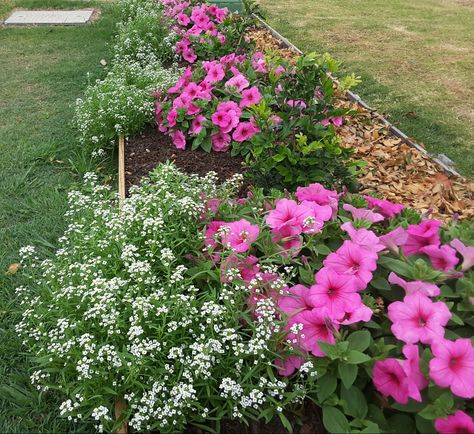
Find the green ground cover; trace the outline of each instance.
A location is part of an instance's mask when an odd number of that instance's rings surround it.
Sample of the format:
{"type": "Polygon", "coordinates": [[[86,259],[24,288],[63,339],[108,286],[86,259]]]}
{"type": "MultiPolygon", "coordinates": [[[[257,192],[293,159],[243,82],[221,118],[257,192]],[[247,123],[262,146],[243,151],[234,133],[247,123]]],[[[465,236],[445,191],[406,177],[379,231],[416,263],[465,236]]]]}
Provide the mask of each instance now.
{"type": "Polygon", "coordinates": [[[21,283],[17,276],[10,277],[3,275],[8,265],[17,260],[18,249],[23,245],[40,243],[47,252],[64,227],[63,221],[67,192],[80,179],[79,175],[90,167],[88,160],[81,156],[70,122],[73,116],[75,99],[81,95],[89,79],[99,76],[101,69],[100,60],[106,56],[116,20],[115,8],[107,2],[15,0],[0,1],[0,19],[4,19],[7,13],[14,8],[75,8],[101,6],[101,18],[91,25],[74,27],[0,28],[0,284],[0,432],[61,432],[82,429],[66,425],[67,421],[57,418],[57,403],[38,394],[29,384],[29,366],[13,327],[19,318],[13,289],[21,283]]]}
{"type": "Polygon", "coordinates": [[[472,77],[474,66],[474,1],[470,0],[304,0],[260,0],[270,24],[304,51],[327,51],[344,64],[346,72],[354,72],[362,77],[363,83],[355,89],[368,103],[387,115],[390,120],[410,136],[425,144],[432,154],[443,153],[455,161],[457,169],[464,175],[474,176],[474,84],[472,77]]]}

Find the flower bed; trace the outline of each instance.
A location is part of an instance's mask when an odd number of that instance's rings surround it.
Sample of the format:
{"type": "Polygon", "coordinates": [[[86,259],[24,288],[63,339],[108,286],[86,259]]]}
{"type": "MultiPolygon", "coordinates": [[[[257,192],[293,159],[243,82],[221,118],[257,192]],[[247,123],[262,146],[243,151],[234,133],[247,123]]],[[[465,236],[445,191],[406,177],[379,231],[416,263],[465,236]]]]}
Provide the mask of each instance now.
{"type": "MultiPolygon", "coordinates": [[[[400,203],[352,193],[361,166],[347,146],[349,128],[361,127],[359,112],[345,102],[343,92],[358,81],[354,76],[343,77],[337,86],[328,76],[337,72],[337,63],[327,55],[291,56],[288,50],[264,54],[253,46],[262,42],[249,31],[250,17],[236,17],[215,6],[179,0],[123,0],[124,28],[133,29],[133,38],[119,38],[119,59],[133,58],[133,78],[117,94],[139,108],[141,100],[155,99],[157,130],[150,128],[127,145],[129,196],[119,209],[116,195],[88,174],[83,192],[70,193],[69,225],[52,260],[39,260],[33,247],[22,248],[22,267],[31,284],[17,289],[25,313],[17,329],[36,358],[31,381],[40,390],[65,395],[58,413],[71,420],[94,419],[98,430],[115,431],[127,424],[138,431],[180,432],[234,430],[246,431],[239,423],[252,425],[251,431],[266,432],[257,422],[288,431],[321,432],[318,420],[307,416],[318,405],[327,432],[473,432],[472,401],[474,394],[474,350],[472,346],[474,283],[474,229],[469,222],[433,220],[400,203]],[[171,32],[166,42],[144,31],[150,13],[171,32]],[[185,175],[172,164],[162,164],[138,185],[138,176],[164,160],[174,160],[189,173],[197,171],[203,176],[185,175]],[[166,80],[172,40],[182,68],[175,65],[173,85],[166,80]],[[241,163],[258,188],[247,186],[242,197],[241,163]],[[153,58],[158,76],[149,75],[147,58],[153,58]],[[204,174],[218,165],[220,176],[204,174]],[[144,58],[140,40],[150,48],[144,58]]],[[[114,139],[114,131],[139,131],[150,112],[137,110],[138,120],[96,107],[109,78],[92,89],[88,99],[89,118],[109,125],[122,120],[96,141],[102,145],[114,139]]],[[[114,77],[120,68],[111,71],[112,95],[116,90],[114,77]]],[[[280,51],[279,43],[270,38],[267,42],[280,51]]],[[[83,138],[93,130],[85,124],[83,138]]]]}

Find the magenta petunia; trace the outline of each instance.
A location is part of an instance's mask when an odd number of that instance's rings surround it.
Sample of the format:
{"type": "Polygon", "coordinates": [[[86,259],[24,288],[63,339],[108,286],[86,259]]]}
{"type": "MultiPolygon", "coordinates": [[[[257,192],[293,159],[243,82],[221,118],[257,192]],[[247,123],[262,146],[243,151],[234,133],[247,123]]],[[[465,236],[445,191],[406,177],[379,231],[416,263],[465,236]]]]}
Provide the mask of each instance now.
{"type": "Polygon", "coordinates": [[[402,361],[392,358],[388,358],[382,361],[376,361],[373,370],[373,382],[377,390],[385,396],[392,396],[397,403],[403,404],[407,404],[410,398],[415,400],[421,402],[421,395],[416,385],[407,375],[402,366],[402,361]]]}
{"type": "Polygon", "coordinates": [[[357,208],[349,204],[344,204],[343,209],[351,213],[354,220],[366,220],[373,223],[375,223],[385,220],[383,215],[364,208],[357,208]]]}
{"type": "Polygon", "coordinates": [[[176,16],[177,22],[182,26],[186,26],[190,23],[190,19],[186,14],[182,13],[181,13],[177,15],[176,16]]]}
{"type": "Polygon", "coordinates": [[[377,268],[377,254],[369,251],[366,249],[351,241],[346,240],[340,248],[336,251],[327,256],[323,263],[325,267],[330,268],[340,274],[348,276],[352,276],[356,278],[356,283],[359,290],[362,290],[366,288],[368,283],[372,280],[373,276],[372,272],[377,268]]]}
{"type": "Polygon", "coordinates": [[[409,379],[414,382],[417,387],[420,391],[427,387],[429,382],[423,375],[421,371],[420,365],[419,348],[417,345],[410,344],[406,344],[403,348],[403,353],[406,358],[406,360],[402,362],[402,366],[409,379]]]}
{"type": "Polygon", "coordinates": [[[262,98],[262,95],[256,86],[252,86],[251,88],[247,89],[242,92],[242,98],[239,104],[240,107],[249,107],[254,104],[258,104],[262,98]]]}
{"type": "Polygon", "coordinates": [[[297,204],[294,200],[284,199],[279,199],[276,203],[275,209],[271,210],[266,219],[266,223],[271,227],[273,232],[279,232],[284,228],[286,231],[286,236],[300,234],[303,230],[305,220],[309,217],[313,216],[313,210],[305,206],[297,204]],[[291,229],[289,233],[287,229],[291,229]]]}
{"type": "Polygon", "coordinates": [[[222,80],[224,78],[225,74],[223,67],[221,64],[215,64],[210,67],[204,80],[205,81],[212,83],[222,80]]]}
{"type": "Polygon", "coordinates": [[[218,111],[214,113],[213,113],[211,117],[212,123],[217,126],[218,126],[223,129],[227,128],[231,123],[232,119],[230,115],[226,112],[222,111],[218,111]]]}
{"type": "Polygon", "coordinates": [[[346,312],[351,312],[362,303],[361,298],[357,291],[358,288],[356,279],[352,276],[335,273],[334,269],[322,267],[316,275],[316,284],[310,287],[309,299],[312,305],[316,308],[326,307],[331,319],[335,319],[342,318],[346,312]]]}
{"type": "Polygon", "coordinates": [[[193,135],[195,135],[199,134],[202,130],[207,119],[202,115],[198,115],[192,120],[190,130],[189,128],[189,133],[193,135]]]}
{"type": "Polygon", "coordinates": [[[429,297],[434,297],[440,295],[440,288],[436,285],[431,283],[420,281],[414,281],[408,282],[401,278],[397,275],[395,273],[391,272],[388,277],[389,283],[398,285],[404,289],[406,294],[411,294],[419,292],[429,297]]]}
{"type": "Polygon", "coordinates": [[[288,376],[292,375],[295,371],[301,367],[305,361],[305,358],[298,356],[291,356],[283,360],[278,358],[275,362],[276,367],[277,365],[278,374],[282,376],[288,376]]]}
{"type": "Polygon", "coordinates": [[[402,212],[405,207],[400,204],[395,204],[389,201],[375,198],[365,195],[364,194],[364,198],[368,203],[369,208],[374,209],[379,212],[386,217],[391,218],[391,219],[402,212]]]}
{"type": "Polygon", "coordinates": [[[440,246],[432,245],[421,247],[420,252],[426,254],[429,258],[434,268],[446,272],[450,271],[455,268],[459,261],[456,255],[456,250],[446,245],[440,246]]]}
{"type": "Polygon", "coordinates": [[[362,303],[360,303],[355,309],[349,312],[345,312],[344,315],[334,320],[335,323],[342,325],[347,325],[354,324],[358,322],[368,322],[372,318],[373,312],[371,309],[362,303]]]}
{"type": "Polygon", "coordinates": [[[190,63],[194,63],[196,61],[197,57],[196,53],[191,48],[187,48],[187,49],[183,51],[182,55],[184,59],[190,63]]]}
{"type": "Polygon", "coordinates": [[[226,152],[229,148],[231,140],[231,138],[229,134],[221,132],[216,133],[210,136],[210,137],[212,144],[212,149],[216,152],[226,152]]]}
{"type": "Polygon", "coordinates": [[[454,394],[465,399],[470,399],[474,398],[474,349],[470,339],[467,338],[451,341],[440,339],[433,342],[431,347],[433,356],[429,364],[429,373],[432,380],[440,387],[449,387],[454,394]]]}
{"type": "Polygon", "coordinates": [[[451,241],[450,245],[457,250],[458,253],[462,255],[463,259],[463,263],[461,265],[461,270],[466,271],[470,269],[470,268],[474,266],[474,247],[464,245],[459,239],[455,239],[451,241]]]}
{"type": "Polygon", "coordinates": [[[222,282],[229,282],[228,271],[232,269],[236,269],[239,271],[241,279],[245,282],[249,282],[256,277],[260,270],[258,263],[259,262],[258,258],[252,255],[243,258],[235,256],[230,256],[223,260],[221,266],[221,274],[222,282]]]}
{"type": "Polygon", "coordinates": [[[303,285],[299,284],[292,287],[289,287],[279,298],[278,306],[284,313],[290,316],[300,310],[308,309],[312,309],[314,307],[310,301],[310,289],[303,285]]]}
{"type": "Polygon", "coordinates": [[[407,239],[405,243],[402,247],[403,253],[407,256],[409,256],[421,253],[421,249],[426,246],[433,245],[438,246],[440,243],[440,239],[438,233],[441,222],[437,220],[426,220],[416,225],[410,225],[407,230],[407,239]]]}
{"type": "Polygon", "coordinates": [[[241,219],[241,220],[234,222],[227,223],[231,231],[225,233],[223,236],[223,243],[226,247],[230,248],[234,251],[241,253],[246,251],[250,249],[251,245],[258,237],[259,233],[259,229],[258,225],[253,225],[245,219],[241,219]]]}
{"type": "Polygon", "coordinates": [[[419,292],[415,292],[404,297],[403,301],[398,301],[391,303],[388,307],[388,317],[393,323],[391,327],[392,333],[400,340],[409,344],[420,342],[427,344],[443,339],[445,331],[444,327],[452,316],[447,305],[443,302],[434,302],[425,295],[419,292]]]}
{"type": "Polygon", "coordinates": [[[233,140],[237,141],[238,142],[243,142],[250,139],[251,138],[260,131],[255,125],[253,122],[240,122],[242,123],[238,124],[235,130],[232,135],[233,140]]]}
{"type": "Polygon", "coordinates": [[[305,200],[314,202],[320,205],[329,205],[333,211],[333,217],[337,214],[338,202],[339,195],[336,191],[328,190],[318,183],[313,183],[306,187],[298,187],[296,191],[296,196],[299,201],[305,201],[305,200]]]}
{"type": "Polygon", "coordinates": [[[177,149],[184,150],[186,146],[186,142],[184,134],[180,131],[179,130],[170,133],[174,145],[175,145],[177,149]]]}
{"type": "Polygon", "coordinates": [[[249,81],[241,74],[237,74],[230,79],[225,83],[225,87],[234,87],[239,91],[237,92],[241,92],[249,86],[249,81]]]}
{"type": "Polygon", "coordinates": [[[311,209],[313,212],[312,219],[311,217],[304,222],[303,231],[304,233],[313,234],[318,233],[323,227],[325,222],[332,218],[332,210],[330,206],[326,205],[320,205],[314,202],[310,201],[302,201],[301,205],[311,209]]]}
{"type": "Polygon", "coordinates": [[[457,410],[453,415],[450,415],[445,418],[440,417],[436,419],[434,425],[436,430],[441,434],[474,434],[474,422],[473,418],[461,410],[457,410]]]}

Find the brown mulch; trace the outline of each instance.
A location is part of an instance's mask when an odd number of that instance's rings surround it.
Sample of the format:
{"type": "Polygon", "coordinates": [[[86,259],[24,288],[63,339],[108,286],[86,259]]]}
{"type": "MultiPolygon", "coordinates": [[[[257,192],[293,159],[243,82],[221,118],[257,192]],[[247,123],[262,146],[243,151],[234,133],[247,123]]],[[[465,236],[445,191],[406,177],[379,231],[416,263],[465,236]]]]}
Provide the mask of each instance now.
{"type": "Polygon", "coordinates": [[[126,192],[133,185],[138,184],[141,178],[145,176],[161,163],[168,161],[173,161],[178,168],[189,174],[197,174],[202,176],[206,174],[210,171],[215,171],[218,177],[221,182],[231,177],[235,174],[244,172],[242,165],[243,160],[239,157],[231,157],[229,152],[223,152],[219,153],[215,152],[207,153],[201,149],[193,151],[189,147],[185,150],[178,150],[172,143],[170,138],[151,126],[147,126],[142,134],[134,137],[126,142],[125,151],[126,192]]]}
{"type": "MultiPolygon", "coordinates": [[[[455,212],[461,219],[472,219],[474,215],[474,182],[464,178],[446,174],[443,169],[421,152],[393,134],[378,117],[359,105],[343,97],[339,104],[357,111],[357,116],[347,117],[343,126],[337,129],[343,140],[343,146],[352,148],[354,152],[353,159],[365,161],[366,165],[359,177],[362,193],[374,193],[388,200],[404,204],[414,208],[423,213],[430,212],[433,217],[449,221],[455,212]]],[[[251,30],[249,36],[254,39],[259,50],[263,51],[267,50],[276,51],[283,44],[266,29],[251,30]]],[[[290,49],[286,48],[280,51],[285,59],[297,57],[298,53],[290,49]]]]}

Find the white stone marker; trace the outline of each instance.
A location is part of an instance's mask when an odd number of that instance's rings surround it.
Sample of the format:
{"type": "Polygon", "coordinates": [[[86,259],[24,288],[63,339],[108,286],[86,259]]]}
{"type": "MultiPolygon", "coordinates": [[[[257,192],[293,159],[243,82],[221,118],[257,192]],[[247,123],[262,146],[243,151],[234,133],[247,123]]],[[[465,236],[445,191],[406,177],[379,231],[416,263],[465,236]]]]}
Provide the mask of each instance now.
{"type": "Polygon", "coordinates": [[[4,22],[5,25],[66,25],[85,24],[90,20],[94,11],[93,9],[84,9],[80,10],[18,10],[13,12],[4,22]]]}

